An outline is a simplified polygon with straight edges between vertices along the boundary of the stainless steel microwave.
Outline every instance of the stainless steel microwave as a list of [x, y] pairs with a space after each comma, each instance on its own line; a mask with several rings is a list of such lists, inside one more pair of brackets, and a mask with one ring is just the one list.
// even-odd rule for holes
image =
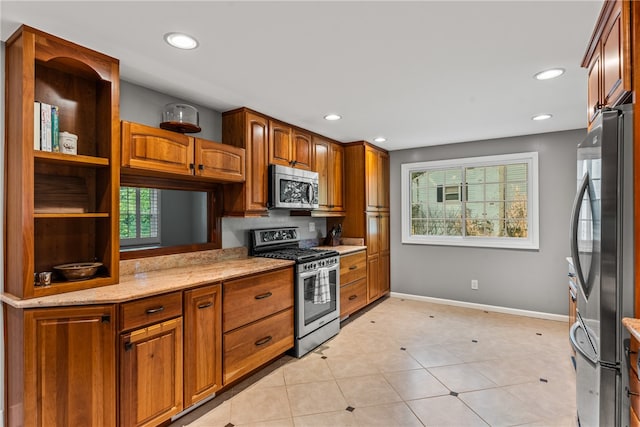
[[269, 165], [270, 176], [269, 185], [269, 208], [295, 209], [308, 210], [316, 209], [319, 207], [318, 198], [318, 173], [279, 165]]

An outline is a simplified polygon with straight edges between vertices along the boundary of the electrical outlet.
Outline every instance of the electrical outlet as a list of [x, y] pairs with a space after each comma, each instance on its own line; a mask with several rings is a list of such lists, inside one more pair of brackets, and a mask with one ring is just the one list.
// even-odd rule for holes
[[308, 226], [309, 232], [313, 232], [316, 231], [315, 222], [309, 222]]
[[474, 290], [478, 290], [478, 280], [473, 279], [475, 280], [471, 280], [471, 289]]

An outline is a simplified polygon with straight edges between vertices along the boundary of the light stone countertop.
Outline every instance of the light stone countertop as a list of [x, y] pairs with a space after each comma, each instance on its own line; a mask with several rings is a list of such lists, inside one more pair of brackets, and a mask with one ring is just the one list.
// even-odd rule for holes
[[205, 264], [184, 266], [120, 276], [120, 283], [112, 285], [36, 298], [26, 299], [20, 299], [8, 293], [0, 294], [0, 300], [15, 308], [35, 308], [95, 304], [119, 303], [131, 300], [194, 287], [281, 268], [294, 265], [293, 261], [246, 256], [241, 258], [223, 260]]
[[634, 318], [623, 318], [622, 321], [623, 325], [626, 327], [629, 332], [636, 340], [640, 341], [640, 319]]
[[335, 250], [341, 254], [339, 255], [344, 255], [361, 251], [366, 250], [367, 246], [345, 245], [340, 245], [336, 246], [317, 246], [312, 249], [324, 249]]

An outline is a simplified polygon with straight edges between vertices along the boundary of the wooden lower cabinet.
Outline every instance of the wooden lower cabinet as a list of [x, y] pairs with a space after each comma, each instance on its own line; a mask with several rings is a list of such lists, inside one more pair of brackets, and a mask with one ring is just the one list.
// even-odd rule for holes
[[187, 407], [215, 393], [222, 385], [222, 291], [220, 283], [192, 290], [185, 291], [184, 306], [184, 406]]
[[227, 333], [224, 336], [224, 382], [229, 383], [240, 378], [292, 348], [294, 344], [293, 315], [293, 307]]
[[169, 419], [183, 410], [183, 365], [182, 316], [128, 332], [120, 335], [120, 426], [155, 426]]
[[636, 363], [639, 349], [639, 344], [632, 334], [630, 338], [629, 367], [628, 373], [629, 377], [629, 393], [630, 405], [629, 412], [630, 410], [629, 425], [632, 426], [640, 426], [640, 422], [638, 420], [638, 415], [640, 412], [640, 381], [638, 380], [638, 376]]
[[344, 318], [364, 307], [367, 303], [367, 282], [365, 278], [345, 286], [341, 286], [340, 293], [340, 317]]
[[223, 380], [226, 386], [265, 364], [293, 347], [294, 343], [294, 313], [293, 309], [294, 299], [294, 275], [293, 266], [282, 269], [223, 282], [223, 328], [224, 332], [223, 343]]
[[366, 305], [368, 301], [367, 282], [367, 259], [366, 250], [354, 253], [348, 254], [341, 256], [340, 263], [340, 317], [343, 319]]
[[10, 337], [6, 351], [6, 374], [7, 387], [6, 406], [8, 426], [93, 426], [104, 427], [116, 425], [116, 358], [114, 346], [116, 334], [115, 307], [111, 305], [83, 307], [36, 309], [19, 310], [5, 305], [6, 318], [6, 337]]

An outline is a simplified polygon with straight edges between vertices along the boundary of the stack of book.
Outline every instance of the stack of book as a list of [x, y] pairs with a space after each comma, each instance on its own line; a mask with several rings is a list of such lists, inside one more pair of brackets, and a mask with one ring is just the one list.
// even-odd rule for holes
[[36, 101], [34, 103], [34, 150], [54, 152], [59, 152], [59, 110], [58, 106], [42, 102]]

